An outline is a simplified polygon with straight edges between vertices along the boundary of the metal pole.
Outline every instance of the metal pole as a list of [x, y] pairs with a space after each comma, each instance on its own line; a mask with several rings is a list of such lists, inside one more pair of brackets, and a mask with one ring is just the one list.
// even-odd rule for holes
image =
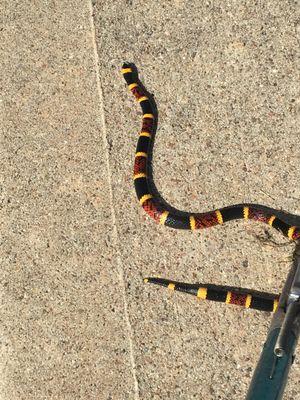
[[294, 359], [294, 352], [298, 341], [300, 324], [300, 303], [299, 296], [294, 295], [298, 293], [299, 283], [300, 261], [300, 245], [297, 244], [294, 255], [294, 261], [281, 294], [278, 307], [273, 317], [266, 341], [263, 348], [260, 358], [255, 370], [247, 395], [246, 400], [281, 400], [287, 381], [289, 371]]

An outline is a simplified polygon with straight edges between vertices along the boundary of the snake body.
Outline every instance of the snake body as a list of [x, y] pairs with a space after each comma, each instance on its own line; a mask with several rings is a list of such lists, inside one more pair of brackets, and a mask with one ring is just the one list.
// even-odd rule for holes
[[134, 183], [137, 196], [142, 207], [148, 215], [158, 223], [170, 227], [177, 229], [197, 230], [207, 228], [233, 220], [242, 219], [263, 222], [277, 229], [290, 239], [295, 240], [300, 238], [300, 226], [294, 226], [288, 223], [275, 214], [280, 211], [254, 204], [239, 204], [201, 213], [192, 213], [180, 211], [168, 206], [158, 198], [151, 188], [148, 174], [149, 168], [148, 162], [149, 156], [149, 151], [152, 139], [155, 133], [157, 123], [155, 110], [147, 92], [141, 84], [139, 80], [136, 72], [131, 64], [125, 63], [122, 68], [122, 73], [129, 89], [139, 103], [141, 107], [143, 115], [142, 120], [142, 127], [140, 132], [136, 150], [134, 166]]
[[[269, 207], [255, 204], [238, 204], [210, 211], [199, 213], [193, 213], [177, 210], [166, 203], [159, 195], [151, 179], [151, 154], [154, 137], [157, 126], [157, 113], [151, 97], [139, 80], [135, 67], [131, 64], [125, 63], [122, 68], [122, 73], [129, 89], [140, 105], [143, 113], [141, 129], [136, 149], [134, 168], [134, 183], [137, 196], [140, 204], [147, 214], [157, 223], [177, 229], [197, 230], [207, 228], [233, 220], [242, 219], [263, 222], [275, 228], [280, 231], [291, 240], [296, 240], [300, 238], [300, 227], [289, 223], [281, 218], [282, 212]], [[144, 281], [194, 295], [199, 299], [211, 300], [233, 304], [265, 311], [276, 311], [279, 296], [274, 294], [260, 293], [244, 289], [230, 288], [208, 284], [189, 284], [160, 278], [148, 277]]]

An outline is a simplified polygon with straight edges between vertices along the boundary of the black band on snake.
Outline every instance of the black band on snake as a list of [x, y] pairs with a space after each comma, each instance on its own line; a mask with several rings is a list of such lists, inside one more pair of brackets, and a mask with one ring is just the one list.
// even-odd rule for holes
[[[284, 214], [282, 211], [255, 204], [239, 204], [201, 213], [191, 213], [178, 210], [168, 205], [164, 200], [160, 198], [150, 178], [150, 160], [151, 147], [157, 126], [157, 113], [151, 97], [139, 80], [135, 66], [129, 63], [124, 63], [121, 71], [129, 89], [139, 103], [143, 112], [142, 127], [140, 132], [136, 150], [134, 168], [134, 185], [139, 202], [148, 215], [158, 223], [177, 229], [197, 230], [207, 228], [233, 220], [242, 219], [263, 222], [279, 230], [287, 237], [292, 240], [300, 239], [300, 226], [292, 224], [280, 217]], [[252, 294], [238, 290], [225, 290], [224, 287], [213, 285], [204, 285], [200, 286], [157, 278], [146, 278], [145, 282], [153, 283], [167, 287], [173, 290], [177, 290], [192, 294], [201, 299], [220, 301], [230, 304], [238, 304], [247, 307], [267, 311], [275, 311], [278, 303], [278, 295]]]

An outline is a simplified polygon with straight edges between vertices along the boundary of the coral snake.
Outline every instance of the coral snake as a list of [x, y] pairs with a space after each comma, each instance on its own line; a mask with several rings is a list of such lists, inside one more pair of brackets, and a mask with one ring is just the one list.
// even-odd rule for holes
[[[140, 204], [147, 214], [157, 223], [177, 229], [195, 230], [207, 228], [233, 220], [242, 219], [263, 222], [275, 228], [280, 231], [291, 240], [296, 240], [300, 238], [300, 226], [290, 224], [279, 216], [283, 212], [268, 207], [250, 203], [233, 205], [211, 211], [196, 213], [184, 212], [176, 209], [167, 204], [160, 196], [156, 189], [152, 179], [151, 157], [153, 141], [157, 126], [157, 111], [152, 97], [140, 82], [135, 66], [130, 63], [124, 63], [121, 71], [129, 89], [140, 105], [142, 110], [142, 125], [136, 149], [134, 167], [134, 183], [137, 196]], [[177, 290], [194, 295], [201, 299], [211, 300], [234, 304], [265, 311], [276, 311], [279, 295], [251, 291], [247, 290], [207, 284], [191, 284], [150, 277], [143, 281], [167, 287], [172, 290]]]

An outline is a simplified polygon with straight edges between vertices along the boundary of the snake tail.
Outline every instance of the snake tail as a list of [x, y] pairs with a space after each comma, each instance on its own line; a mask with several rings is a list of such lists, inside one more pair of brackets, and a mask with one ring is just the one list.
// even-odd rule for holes
[[144, 283], [150, 283], [166, 287], [170, 290], [183, 292], [195, 296], [201, 300], [210, 300], [223, 303], [243, 306], [247, 308], [270, 312], [275, 312], [278, 306], [279, 295], [263, 293], [260, 293], [244, 289], [230, 288], [222, 286], [210, 284], [192, 284], [174, 281], [160, 278], [150, 277], [144, 279]]

